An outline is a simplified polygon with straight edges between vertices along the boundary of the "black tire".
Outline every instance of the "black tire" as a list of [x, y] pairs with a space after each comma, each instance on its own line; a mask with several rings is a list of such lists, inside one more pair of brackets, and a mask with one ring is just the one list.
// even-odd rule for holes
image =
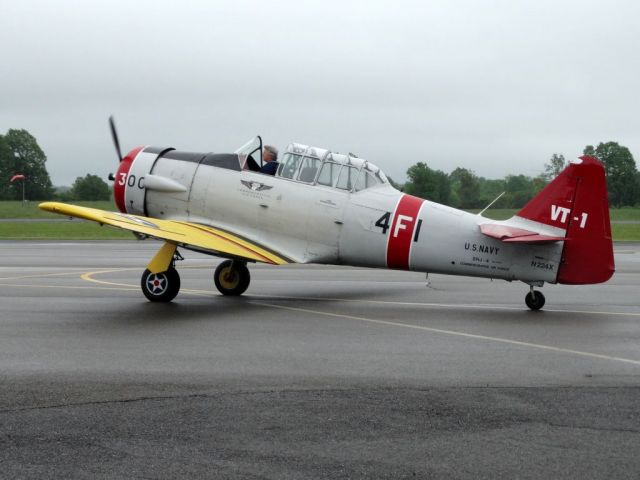
[[214, 274], [214, 282], [217, 289], [224, 295], [238, 296], [245, 292], [250, 283], [250, 273], [245, 263], [235, 261], [227, 260], [218, 265]]
[[526, 305], [532, 310], [536, 311], [541, 309], [545, 303], [545, 298], [543, 294], [539, 291], [533, 290], [526, 295], [525, 300]]
[[152, 302], [171, 302], [176, 296], [180, 289], [180, 278], [176, 269], [172, 265], [168, 270], [155, 274], [146, 269], [141, 278], [141, 288], [146, 298]]

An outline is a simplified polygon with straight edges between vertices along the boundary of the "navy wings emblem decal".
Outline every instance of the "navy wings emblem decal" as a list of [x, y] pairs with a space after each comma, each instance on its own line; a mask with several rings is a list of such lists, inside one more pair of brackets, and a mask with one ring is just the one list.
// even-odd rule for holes
[[241, 180], [241, 182], [244, 186], [253, 191], [262, 191], [271, 189], [272, 187], [259, 182]]

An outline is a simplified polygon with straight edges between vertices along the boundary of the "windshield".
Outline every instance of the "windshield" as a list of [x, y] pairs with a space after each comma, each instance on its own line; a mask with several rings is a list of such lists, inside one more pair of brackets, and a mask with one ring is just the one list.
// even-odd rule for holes
[[[243, 169], [259, 170], [259, 166], [262, 165], [262, 140], [260, 136], [256, 136], [234, 151], [238, 156], [242, 170]], [[254, 168], [251, 168], [253, 164]]]

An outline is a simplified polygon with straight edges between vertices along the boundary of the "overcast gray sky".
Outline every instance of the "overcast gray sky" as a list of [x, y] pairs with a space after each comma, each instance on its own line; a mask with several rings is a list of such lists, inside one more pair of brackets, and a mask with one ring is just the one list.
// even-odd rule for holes
[[104, 176], [118, 167], [108, 128], [108, 115], [115, 114], [123, 151], [145, 144], [195, 151], [231, 151], [256, 134], [282, 149], [294, 141], [356, 154], [373, 162], [397, 180], [404, 180], [407, 168], [419, 160], [448, 173], [459, 165], [494, 179], [510, 173], [539, 174], [552, 153], [563, 153], [568, 159], [579, 155], [585, 145], [612, 140], [628, 146], [636, 157], [640, 154], [640, 101], [638, 93], [640, 66], [640, 3], [636, 1], [354, 1], [96, 1], [62, 1], [0, 0], [0, 134], [11, 128], [25, 128], [35, 136], [48, 157], [48, 169], [55, 185], [71, 184], [75, 178], [90, 172]]

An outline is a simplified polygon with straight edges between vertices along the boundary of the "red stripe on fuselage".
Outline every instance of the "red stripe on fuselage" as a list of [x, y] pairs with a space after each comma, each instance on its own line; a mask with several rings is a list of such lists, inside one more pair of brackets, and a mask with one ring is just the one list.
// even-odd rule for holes
[[134, 160], [143, 149], [145, 147], [141, 146], [132, 150], [124, 157], [120, 163], [116, 174], [113, 188], [114, 192], [114, 198], [116, 205], [120, 212], [127, 213], [125, 198], [125, 193], [127, 186], [128, 175]]
[[398, 204], [395, 210], [387, 244], [387, 267], [397, 269], [409, 269], [410, 252], [415, 230], [418, 220], [418, 215], [424, 200], [410, 195], [403, 195]]

